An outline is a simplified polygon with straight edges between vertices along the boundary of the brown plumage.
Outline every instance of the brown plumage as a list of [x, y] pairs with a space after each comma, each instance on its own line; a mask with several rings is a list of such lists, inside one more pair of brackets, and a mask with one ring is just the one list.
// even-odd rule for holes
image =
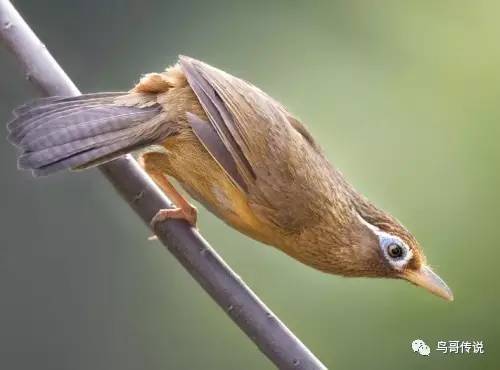
[[30, 103], [14, 111], [16, 117], [9, 125], [11, 141], [23, 149], [19, 162], [19, 167], [33, 170], [36, 175], [44, 175], [65, 168], [82, 169], [105, 162], [130, 151], [141, 150], [140, 163], [178, 207], [172, 210], [161, 210], [152, 222], [159, 222], [169, 218], [182, 218], [195, 225], [196, 209], [183, 198], [170, 183], [167, 176], [175, 178], [190, 195], [231, 226], [253, 238], [278, 248], [299, 261], [325, 272], [349, 276], [404, 278], [447, 299], [452, 299], [451, 291], [428, 266], [420, 246], [411, 233], [394, 218], [376, 207], [354, 189], [330, 163], [306, 127], [280, 104], [251, 84], [194, 59], [181, 57], [179, 63], [163, 72], [146, 74], [133, 89], [126, 93], [89, 94], [74, 98], [51, 97]]

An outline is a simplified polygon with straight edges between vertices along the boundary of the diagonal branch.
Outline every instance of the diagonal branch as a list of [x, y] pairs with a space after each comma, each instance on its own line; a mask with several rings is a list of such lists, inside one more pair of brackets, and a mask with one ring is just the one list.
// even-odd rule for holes
[[[281, 369], [327, 369], [277, 317], [265, 305], [231, 269], [197, 231], [181, 221], [172, 220], [161, 225], [155, 230], [159, 239], [203, 288], [273, 363]], [[25, 76], [46, 95], [78, 95], [80, 92], [8, 0], [0, 0], [0, 37], [15, 56], [24, 70]], [[171, 208], [171, 204], [131, 156], [128, 155], [99, 167], [101, 171], [142, 220], [148, 223], [159, 208]]]

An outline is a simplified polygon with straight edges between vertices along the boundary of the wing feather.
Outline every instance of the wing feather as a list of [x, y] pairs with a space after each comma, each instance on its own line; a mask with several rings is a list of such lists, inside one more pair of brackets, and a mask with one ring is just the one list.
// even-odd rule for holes
[[233, 157], [222, 142], [220, 137], [210, 123], [203, 120], [197, 116], [189, 112], [187, 114], [188, 121], [196, 135], [208, 151], [221, 166], [229, 176], [235, 183], [239, 187], [246, 192], [248, 189], [245, 182], [239, 172]]
[[[248, 184], [255, 182], [255, 173], [249, 161], [245, 155], [237, 138], [241, 137], [237, 124], [233, 121], [233, 116], [226, 106], [226, 102], [222, 100], [217, 91], [215, 90], [210, 81], [205, 78], [197, 67], [196, 60], [185, 57], [181, 57], [180, 62], [190, 85], [200, 101], [211, 123], [225, 146], [237, 164], [238, 170], [245, 183]], [[238, 181], [233, 175], [233, 180]]]
[[[203, 139], [203, 135], [197, 135], [207, 148], [237, 184], [237, 174], [241, 176], [248, 189], [247, 193], [249, 204], [255, 213], [284, 229], [296, 231], [317, 222], [319, 217], [314, 210], [324, 206], [325, 199], [320, 195], [329, 193], [329, 184], [325, 180], [329, 175], [331, 167], [305, 126], [291, 115], [282, 105], [256, 87], [249, 83], [195, 59], [180, 56], [180, 65], [190, 85], [201, 104], [215, 132], [220, 138], [220, 144], [212, 137]], [[212, 152], [207, 141], [224, 145], [236, 165], [237, 173]], [[310, 191], [307, 184], [314, 184], [315, 192]]]

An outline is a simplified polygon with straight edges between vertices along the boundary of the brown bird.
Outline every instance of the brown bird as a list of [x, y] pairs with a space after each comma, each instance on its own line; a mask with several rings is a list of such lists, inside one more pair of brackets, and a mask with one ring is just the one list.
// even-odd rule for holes
[[276, 247], [303, 263], [325, 272], [347, 276], [403, 278], [448, 300], [454, 299], [451, 290], [430, 268], [419, 244], [409, 231], [395, 218], [378, 208], [355, 190], [331, 164], [305, 126], [279, 103], [251, 84], [192, 58], [181, 56], [179, 62], [162, 73], [147, 73], [130, 92], [86, 94], [76, 97], [52, 97], [40, 99], [14, 110], [15, 118], [8, 124], [10, 140], [22, 149], [18, 164], [20, 168], [33, 170], [34, 176], [45, 175], [64, 169], [82, 169], [101, 164], [129, 152], [140, 150], [139, 163], [178, 208], [160, 210], [151, 222], [161, 222], [169, 218], [182, 218], [195, 226], [197, 211], [170, 183], [168, 176], [175, 178], [187, 192], [232, 227], [257, 240]]

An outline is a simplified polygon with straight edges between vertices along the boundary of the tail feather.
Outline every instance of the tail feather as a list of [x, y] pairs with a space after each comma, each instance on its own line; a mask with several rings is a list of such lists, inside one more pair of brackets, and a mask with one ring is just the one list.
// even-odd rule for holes
[[35, 176], [44, 176], [62, 170], [69, 168], [76, 169], [82, 169], [94, 166], [106, 162], [135, 149], [134, 144], [129, 138], [123, 138], [125, 139], [115, 141], [114, 143], [108, 143], [104, 146], [91, 147], [84, 150], [82, 150], [56, 161], [44, 162], [49, 164], [35, 167], [33, 172]]
[[32, 112], [41, 113], [43, 110], [48, 108], [57, 104], [76, 104], [89, 102], [92, 100], [101, 100], [108, 98], [112, 98], [126, 94], [123, 92], [105, 92], [103, 93], [97, 93], [78, 95], [80, 96], [69, 97], [53, 96], [41, 98], [36, 99], [26, 103], [18, 107], [13, 110], [13, 114], [16, 118], [21, 115], [25, 115], [28, 111]]
[[29, 146], [32, 151], [47, 148], [80, 139], [97, 137], [105, 133], [119, 131], [141, 123], [151, 117], [151, 110], [138, 110], [137, 108], [123, 107], [101, 108], [98, 107], [85, 110], [80, 109], [69, 115], [56, 116], [46, 123], [35, 128], [26, 134], [19, 142], [19, 146]]
[[[85, 100], [80, 96], [72, 98], [62, 98], [58, 97], [42, 98], [44, 102], [40, 103], [36, 100], [21, 107], [16, 109], [13, 113], [15, 118], [6, 125], [10, 133], [9, 137], [15, 140], [22, 137], [28, 131], [42, 124], [58, 114], [63, 113], [69, 113], [80, 108], [89, 108], [100, 105], [114, 102], [106, 97], [100, 98], [92, 96], [96, 95], [92, 93], [90, 98]], [[113, 93], [113, 98], [124, 94]], [[78, 99], [74, 101], [67, 99]]]
[[20, 169], [27, 169], [38, 168], [46, 165], [49, 163], [57, 162], [87, 151], [105, 146], [110, 146], [118, 141], [122, 141], [126, 139], [131, 139], [130, 130], [123, 130], [118, 132], [111, 132], [106, 134], [74, 141], [67, 142], [57, 145], [52, 145], [38, 150], [33, 148], [32, 151], [25, 152], [19, 157], [18, 162]]
[[99, 164], [136, 149], [153, 144], [172, 134], [172, 128], [165, 124], [160, 106], [154, 102], [145, 106], [126, 106], [116, 103], [116, 98], [127, 93], [100, 93], [67, 98], [63, 97], [50, 97], [27, 104], [15, 110], [15, 119], [7, 125], [10, 132], [8, 139], [23, 150], [17, 163], [21, 169], [32, 169], [35, 176], [46, 175], [65, 168], [80, 169]]

